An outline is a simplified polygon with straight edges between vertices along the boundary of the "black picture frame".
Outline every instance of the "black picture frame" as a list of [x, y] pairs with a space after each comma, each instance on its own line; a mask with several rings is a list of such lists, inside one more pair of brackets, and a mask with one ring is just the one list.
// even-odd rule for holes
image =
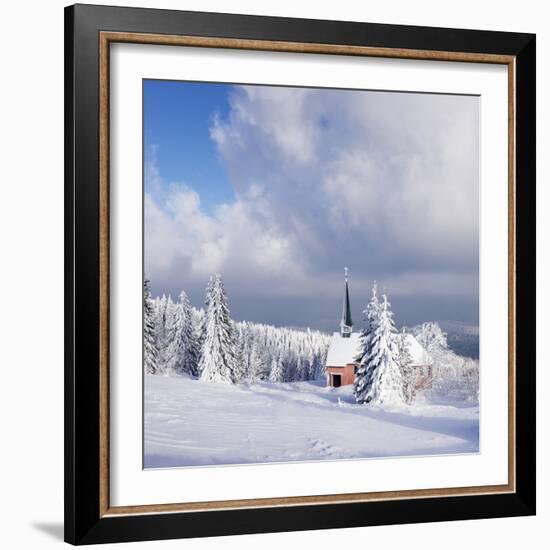
[[[536, 37], [531, 34], [330, 21], [85, 5], [76, 5], [65, 8], [65, 541], [74, 544], [84, 544], [315, 529], [534, 515], [536, 507], [535, 468], [535, 303], [535, 83]], [[360, 502], [127, 515], [102, 515], [100, 511], [100, 346], [100, 207], [99, 40], [101, 31], [197, 36], [310, 44], [326, 44], [426, 51], [461, 52], [513, 56], [515, 67], [515, 236], [516, 250], [515, 273], [515, 360], [518, 364], [515, 381], [515, 491], [505, 494], [452, 496]]]

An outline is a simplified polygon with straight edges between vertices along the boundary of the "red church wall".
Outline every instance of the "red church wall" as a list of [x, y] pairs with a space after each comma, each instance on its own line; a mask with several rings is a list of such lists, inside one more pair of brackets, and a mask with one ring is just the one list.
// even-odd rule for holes
[[333, 374], [337, 375], [341, 375], [341, 385], [349, 385], [354, 383], [355, 379], [355, 373], [354, 371], [356, 366], [353, 364], [348, 364], [344, 367], [328, 366], [326, 367], [327, 377], [327, 386], [334, 386], [333, 379]]
[[425, 366], [421, 366], [415, 367], [416, 371], [415, 382], [415, 389], [417, 390], [432, 389], [433, 371], [431, 364]]
[[[330, 366], [326, 366], [327, 378], [327, 386], [334, 386], [333, 374], [341, 376], [341, 386], [353, 384], [355, 380], [355, 371], [356, 365], [352, 364], [348, 364], [344, 367]], [[431, 389], [432, 385], [433, 374], [431, 366], [415, 366], [415, 389], [420, 390]]]

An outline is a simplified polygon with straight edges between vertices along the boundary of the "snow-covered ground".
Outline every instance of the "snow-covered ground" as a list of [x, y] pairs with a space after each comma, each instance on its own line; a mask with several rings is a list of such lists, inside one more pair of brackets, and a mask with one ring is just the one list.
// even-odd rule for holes
[[146, 375], [145, 380], [145, 408], [144, 443], [146, 468], [317, 460], [462, 453], [477, 452], [479, 447], [479, 406], [470, 404], [458, 403], [449, 404], [418, 403], [411, 407], [387, 410], [355, 404], [351, 386], [326, 388], [324, 382], [260, 383], [253, 386], [215, 384], [186, 378]]

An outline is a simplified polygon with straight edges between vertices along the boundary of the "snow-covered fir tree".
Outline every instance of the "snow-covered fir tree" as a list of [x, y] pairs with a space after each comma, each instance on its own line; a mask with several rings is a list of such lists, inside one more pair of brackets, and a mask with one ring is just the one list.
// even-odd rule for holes
[[[214, 278], [215, 277], [211, 276], [208, 281], [205, 291], [205, 295], [204, 308], [200, 310], [200, 314], [194, 317], [199, 322], [196, 326], [196, 330], [198, 337], [198, 341], [199, 347], [202, 355], [202, 350], [206, 333], [207, 316], [206, 313], [208, 309], [209, 303]], [[199, 360], [198, 370], [199, 368], [199, 378], [201, 375], [202, 364]]]
[[408, 336], [404, 328], [400, 333], [396, 335], [395, 339], [396, 361], [400, 369], [403, 386], [403, 394], [404, 400], [408, 405], [413, 401], [415, 389], [415, 378], [412, 366], [412, 358], [408, 341]]
[[307, 365], [302, 359], [301, 355], [298, 355], [295, 365], [295, 371], [294, 380], [298, 381], [302, 381], [306, 380], [307, 372]]
[[192, 322], [192, 309], [186, 293], [183, 290], [180, 294], [178, 303], [174, 305], [171, 325], [168, 330], [168, 347], [166, 355], [166, 368], [167, 372], [179, 374], [185, 373], [194, 376], [198, 376], [198, 365], [200, 357], [200, 351], [195, 331]]
[[169, 355], [172, 344], [171, 338], [174, 336], [172, 329], [175, 310], [175, 305], [172, 300], [171, 296], [167, 296], [163, 294], [161, 298], [155, 301], [155, 320], [156, 338], [158, 350], [157, 373], [168, 374], [169, 362]]
[[245, 338], [241, 339], [241, 335], [235, 322], [232, 321], [233, 333], [235, 340], [235, 351], [234, 355], [235, 357], [233, 373], [233, 382], [238, 383], [243, 382], [247, 377], [249, 369], [247, 351], [247, 339]]
[[[198, 358], [200, 361], [200, 355], [204, 338], [203, 327], [204, 329], [205, 309], [198, 309], [194, 307], [191, 307], [191, 311], [190, 320], [191, 321], [198, 350]], [[197, 376], [200, 376], [199, 365], [197, 363]]]
[[447, 335], [441, 328], [437, 322], [427, 322], [420, 325], [407, 329], [429, 353], [433, 360], [433, 378], [431, 394], [446, 398], [451, 396], [458, 400], [475, 401], [479, 400], [479, 361], [468, 357], [462, 357], [449, 348], [447, 340]]
[[154, 308], [151, 297], [150, 286], [150, 281], [145, 278], [143, 285], [143, 339], [144, 369], [147, 374], [157, 374], [158, 350], [156, 336]]
[[284, 367], [280, 355], [274, 355], [272, 359], [271, 364], [269, 378], [271, 382], [284, 382]]
[[372, 337], [376, 328], [378, 327], [380, 314], [381, 310], [381, 304], [378, 295], [377, 285], [376, 281], [374, 281], [371, 298], [367, 306], [366, 310], [364, 310], [365, 318], [365, 330], [364, 332], [366, 336]]
[[355, 398], [358, 403], [377, 404], [396, 404], [404, 402], [403, 389], [403, 383], [399, 366], [396, 361], [394, 345], [394, 339], [396, 331], [392, 317], [392, 313], [386, 295], [383, 295], [376, 321], [373, 317], [373, 324], [370, 328], [372, 332], [367, 339], [361, 339], [367, 345], [363, 352], [354, 387]]
[[221, 275], [217, 274], [211, 279], [207, 288], [206, 309], [204, 323], [204, 338], [199, 365], [200, 379], [210, 382], [235, 383], [235, 338], [226, 295]]
[[245, 380], [248, 376], [250, 369], [250, 363], [251, 339], [247, 324], [243, 323], [234, 323], [234, 329], [237, 341], [236, 346], [235, 358], [238, 369], [238, 377], [240, 381]]
[[308, 341], [307, 358], [306, 357], [307, 370], [307, 380], [313, 380], [317, 379], [318, 375], [318, 370], [317, 357], [313, 348]]
[[266, 354], [260, 345], [256, 343], [253, 343], [249, 361], [248, 380], [251, 382], [256, 382], [268, 379], [269, 375], [269, 366], [267, 360]]
[[428, 352], [431, 356], [435, 358], [445, 354], [448, 350], [447, 335], [441, 328], [437, 322], [426, 322], [413, 328], [411, 332], [417, 340]]
[[[356, 362], [362, 365], [367, 363], [372, 337], [378, 325], [380, 308], [380, 304], [377, 292], [377, 284], [375, 280], [372, 289], [371, 299], [363, 311], [364, 319], [364, 326], [360, 333], [359, 339], [360, 343], [360, 353], [356, 358]], [[360, 368], [358, 371], [358, 375], [356, 381], [356, 387], [359, 377], [363, 377], [366, 373], [365, 369]]]

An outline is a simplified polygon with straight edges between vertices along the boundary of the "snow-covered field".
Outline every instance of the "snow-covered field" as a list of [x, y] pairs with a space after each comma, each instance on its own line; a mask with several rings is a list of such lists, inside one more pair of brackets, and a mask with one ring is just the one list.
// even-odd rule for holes
[[145, 468], [278, 462], [286, 461], [366, 458], [373, 457], [466, 453], [477, 452], [479, 447], [479, 406], [462, 403], [417, 403], [413, 406], [387, 410], [355, 404], [351, 386], [327, 388], [322, 381], [287, 383], [259, 383], [252, 386], [215, 384], [179, 376], [175, 377], [145, 375], [144, 464]]

